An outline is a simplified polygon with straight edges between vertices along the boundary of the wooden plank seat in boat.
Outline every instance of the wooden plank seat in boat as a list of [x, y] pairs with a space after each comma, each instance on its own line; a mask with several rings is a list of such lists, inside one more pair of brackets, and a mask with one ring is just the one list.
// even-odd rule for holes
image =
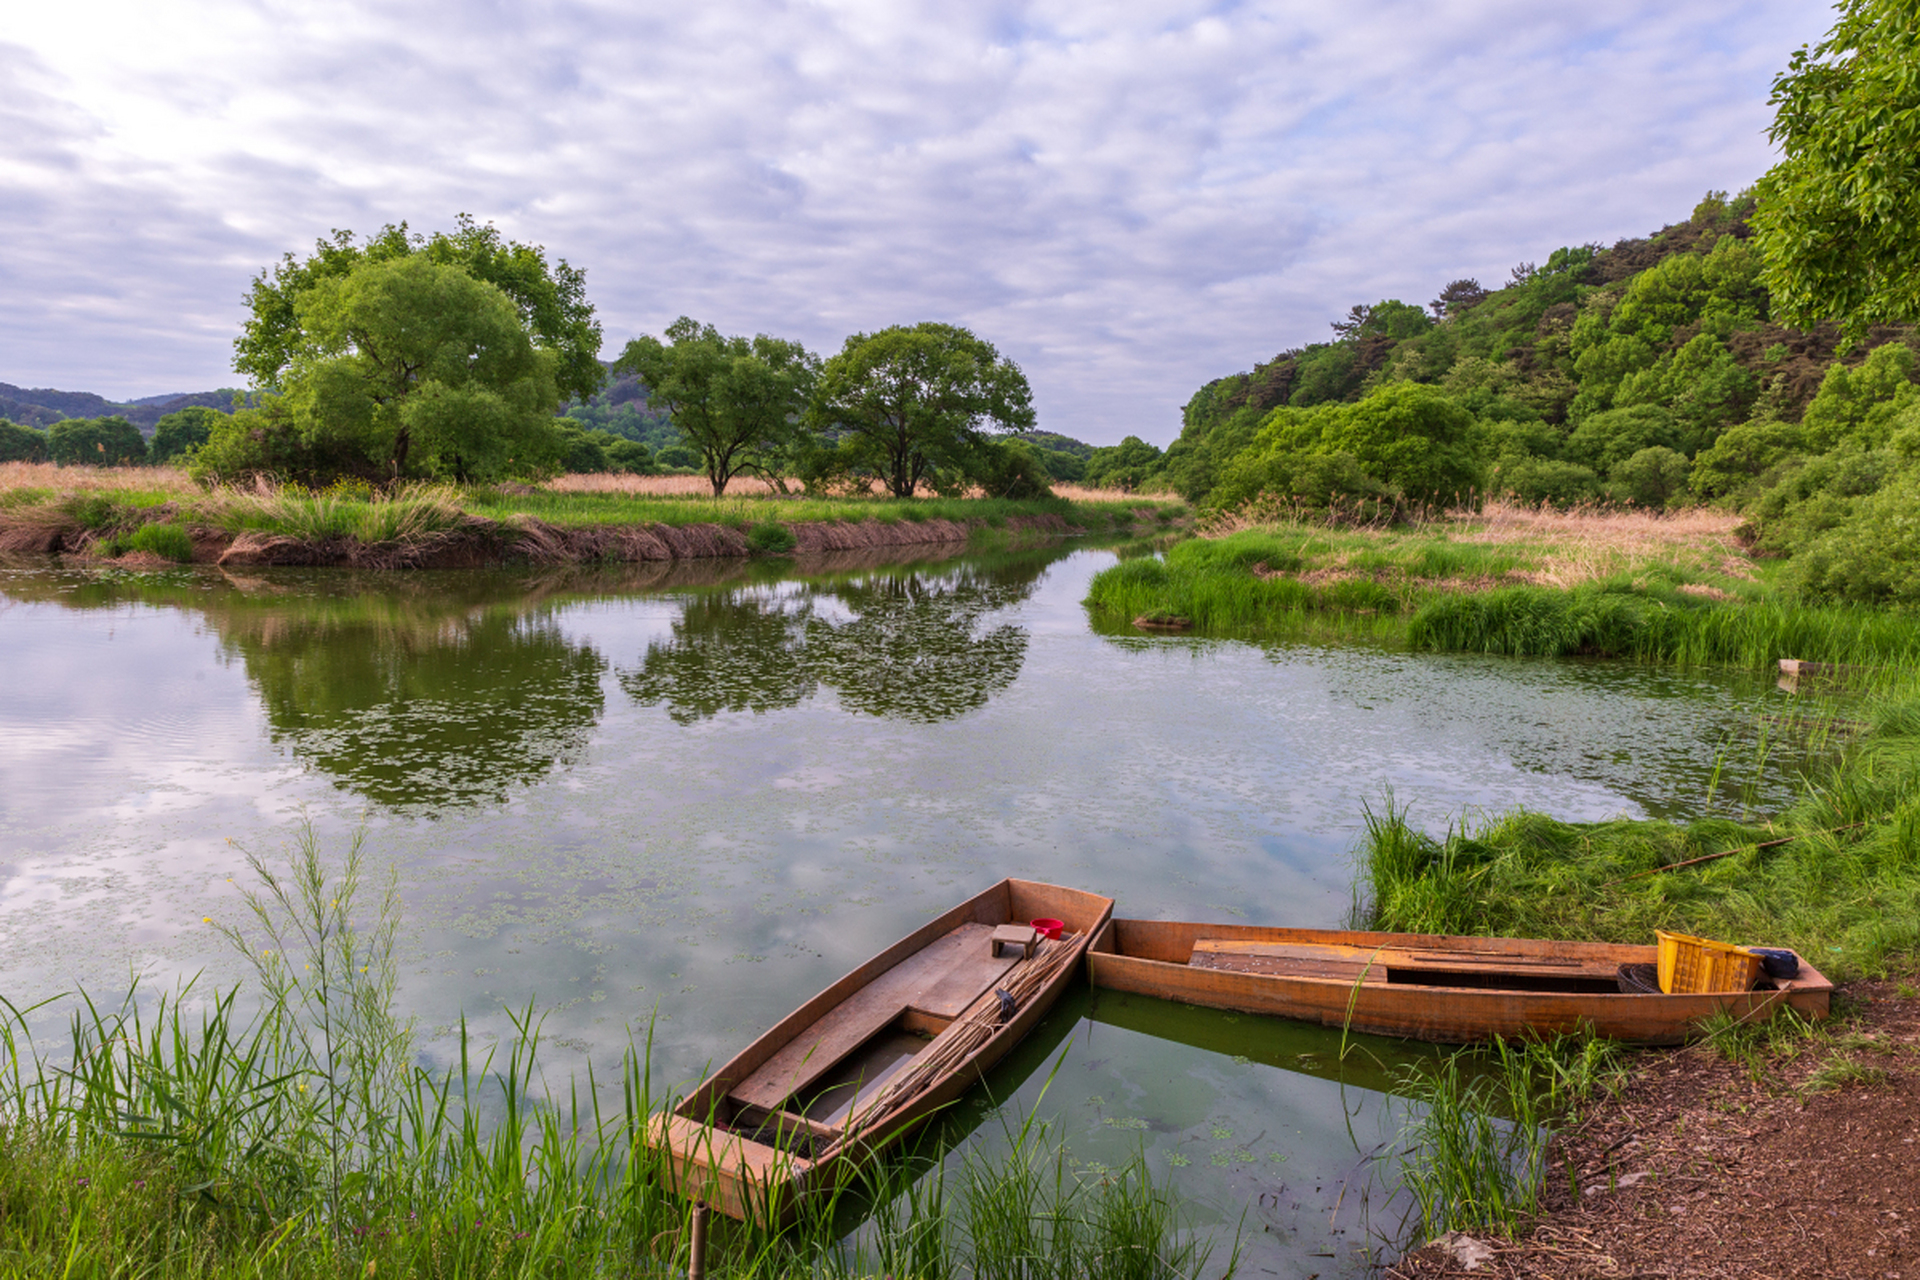
[[1507, 973], [1519, 978], [1613, 979], [1618, 961], [1606, 956], [1424, 949], [1205, 938], [1195, 940], [1189, 962], [1190, 967], [1236, 972], [1381, 983], [1431, 981], [1431, 985], [1447, 985], [1450, 974], [1478, 984], [1492, 977]]
[[943, 1022], [959, 1016], [1022, 958], [1017, 950], [995, 956], [991, 942], [992, 926], [965, 922], [923, 949], [903, 959], [803, 1031], [727, 1093], [738, 1104], [773, 1111], [829, 1074], [841, 1061], [910, 1011], [924, 1016], [924, 1031], [937, 1032]]

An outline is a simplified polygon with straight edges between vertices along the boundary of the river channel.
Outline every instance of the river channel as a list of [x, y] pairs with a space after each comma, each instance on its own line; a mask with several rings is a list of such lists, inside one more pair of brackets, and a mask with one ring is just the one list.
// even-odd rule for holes
[[[1428, 827], [1525, 804], [1570, 819], [1693, 815], [1785, 800], [1797, 759], [1752, 745], [1785, 696], [1752, 676], [1589, 662], [1413, 655], [1382, 647], [1101, 634], [1080, 602], [1113, 551], [1070, 543], [1034, 550], [915, 561], [716, 562], [518, 572], [116, 571], [16, 562], [0, 572], [0, 993], [17, 1004], [82, 985], [99, 994], [242, 976], [204, 918], [242, 922], [243, 847], [273, 853], [304, 816], [336, 850], [363, 826], [376, 865], [397, 869], [404, 911], [401, 999], [434, 1062], [461, 1013], [485, 1036], [510, 1032], [509, 1009], [542, 1012], [549, 1084], [609, 1066], [652, 1019], [655, 1076], [685, 1086], [835, 978], [948, 905], [1009, 874], [1112, 894], [1128, 916], [1338, 926], [1351, 904], [1351, 852], [1365, 808], [1391, 793]], [[1225, 1240], [1240, 1228], [1246, 1275], [1359, 1275], [1384, 1190], [1366, 1158], [1389, 1147], [1397, 1110], [1383, 1089], [1412, 1049], [1375, 1041], [1341, 1073], [1337, 1033], [1080, 991], [995, 1076], [996, 1102], [1040, 1110], [1080, 1160], [1115, 1163], [1140, 1146]], [[965, 1145], [1003, 1141], [983, 1096], [949, 1127]]]

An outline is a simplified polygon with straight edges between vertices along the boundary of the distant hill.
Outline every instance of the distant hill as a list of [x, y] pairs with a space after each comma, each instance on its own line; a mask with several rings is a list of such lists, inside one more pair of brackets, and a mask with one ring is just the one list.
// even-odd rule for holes
[[0, 417], [19, 424], [42, 428], [67, 418], [94, 418], [110, 415], [123, 416], [150, 437], [155, 423], [167, 414], [192, 406], [203, 406], [230, 413], [235, 390], [229, 389], [189, 393], [167, 393], [116, 403], [94, 393], [64, 391], [48, 388], [23, 388], [0, 381]]

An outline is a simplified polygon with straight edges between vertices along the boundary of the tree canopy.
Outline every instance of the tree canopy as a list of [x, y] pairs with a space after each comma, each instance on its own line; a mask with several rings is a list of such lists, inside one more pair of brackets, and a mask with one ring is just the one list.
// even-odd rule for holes
[[195, 461], [204, 475], [278, 470], [316, 478], [344, 471], [377, 480], [429, 475], [481, 480], [547, 467], [557, 454], [555, 353], [535, 346], [514, 303], [499, 289], [461, 268], [419, 254], [361, 261], [345, 274], [322, 277], [297, 295], [286, 366], [278, 375], [281, 391], [257, 410], [243, 410], [218, 429]]
[[249, 314], [235, 343], [234, 367], [262, 388], [276, 391], [305, 341], [299, 299], [324, 281], [343, 279], [364, 264], [417, 256], [437, 265], [456, 267], [475, 279], [493, 286], [509, 299], [534, 344], [553, 353], [553, 380], [564, 398], [592, 398], [605, 377], [598, 358], [603, 332], [585, 295], [585, 274], [561, 259], [549, 264], [543, 247], [505, 240], [495, 227], [461, 213], [453, 233], [411, 234], [406, 223], [390, 224], [358, 245], [350, 231], [340, 230], [316, 242], [314, 253], [303, 261], [288, 253], [273, 269], [254, 278], [248, 296]]
[[190, 406], [158, 418], [149, 447], [149, 461], [156, 465], [175, 460], [206, 443], [213, 429], [226, 415], [206, 406]]
[[840, 352], [824, 362], [812, 411], [814, 426], [841, 433], [840, 450], [877, 474], [896, 497], [911, 497], [923, 483], [937, 489], [959, 489], [977, 480], [980, 468], [993, 460], [981, 446], [995, 433], [1030, 431], [1035, 423], [1030, 387], [1018, 366], [968, 330], [934, 321], [849, 336]]
[[62, 465], [127, 466], [139, 465], [147, 461], [147, 444], [137, 427], [123, 417], [110, 415], [92, 419], [69, 419], [53, 424], [47, 431], [48, 453], [52, 461]]
[[750, 338], [725, 336], [683, 315], [665, 330], [667, 343], [648, 335], [629, 342], [612, 368], [618, 374], [636, 374], [649, 390], [651, 400], [667, 407], [679, 430], [700, 456], [701, 465], [717, 497], [741, 471], [758, 473], [775, 482], [790, 471], [804, 414], [815, 386], [820, 362], [799, 343], [762, 335]]
[[1839, 20], [1821, 43], [1796, 51], [1773, 85], [1771, 101], [1777, 113], [1768, 135], [1784, 154], [1757, 186], [1756, 237], [1767, 260], [1765, 281], [1783, 322], [1801, 326], [1836, 319], [1856, 338], [1871, 325], [1920, 321], [1920, 22], [1912, 4], [1896, 0], [1840, 0]]

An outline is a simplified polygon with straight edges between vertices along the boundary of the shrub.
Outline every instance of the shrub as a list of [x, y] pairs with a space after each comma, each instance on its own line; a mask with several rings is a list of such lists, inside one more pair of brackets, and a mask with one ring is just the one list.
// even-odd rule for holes
[[1612, 468], [1609, 474], [1611, 496], [1640, 506], [1661, 510], [1685, 491], [1692, 465], [1684, 455], [1672, 449], [1656, 445], [1638, 451]]
[[1490, 477], [1489, 484], [1493, 491], [1511, 496], [1516, 501], [1528, 504], [1549, 504], [1559, 507], [1573, 506], [1593, 501], [1600, 496], [1599, 478], [1592, 469], [1576, 463], [1537, 457], [1502, 459]]
[[1871, 496], [1860, 499], [1852, 514], [1816, 536], [1794, 558], [1789, 568], [1789, 581], [1804, 594], [1812, 598], [1911, 609], [1920, 608], [1920, 473], [1906, 472]]
[[175, 524], [156, 523], [145, 525], [128, 535], [114, 540], [115, 546], [114, 554], [124, 554], [130, 552], [148, 552], [178, 563], [190, 563], [193, 558], [193, 541], [184, 527]]
[[191, 406], [162, 417], [157, 421], [149, 449], [149, 461], [156, 465], [187, 456], [207, 442], [214, 426], [226, 416], [213, 408], [202, 406]]
[[17, 424], [5, 419], [0, 419], [0, 462], [43, 462], [48, 460], [48, 441], [45, 433], [30, 427]]
[[765, 522], [753, 526], [748, 533], [748, 541], [754, 551], [763, 554], [782, 554], [791, 551], [797, 544], [797, 537], [786, 525], [776, 522]]

